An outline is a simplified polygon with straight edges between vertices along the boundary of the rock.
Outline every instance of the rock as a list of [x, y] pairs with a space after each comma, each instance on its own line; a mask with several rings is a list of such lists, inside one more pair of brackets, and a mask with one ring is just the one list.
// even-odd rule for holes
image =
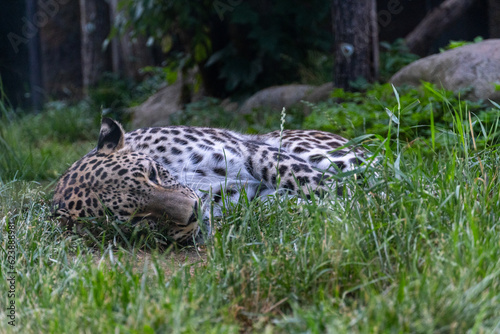
[[181, 82], [179, 80], [174, 83], [163, 88], [148, 98], [145, 102], [138, 106], [130, 109], [133, 114], [132, 123], [133, 128], [136, 128], [152, 126], [163, 126], [168, 125], [168, 122], [170, 115], [183, 108], [180, 102], [181, 88]]
[[240, 109], [240, 113], [246, 114], [250, 113], [254, 108], [267, 107], [274, 109], [280, 110], [284, 107], [286, 108], [298, 102], [304, 98], [306, 94], [312, 90], [315, 86], [305, 85], [291, 84], [293, 85], [272, 86], [259, 91], [253, 95], [247, 100], [244, 102]]
[[313, 103], [315, 103], [326, 100], [329, 98], [334, 86], [331, 81], [320, 86], [306, 85], [299, 85], [295, 84], [289, 85], [275, 86], [264, 89], [256, 93], [243, 103], [240, 109], [240, 112], [245, 114], [251, 112], [253, 108], [267, 107], [278, 110], [280, 110], [284, 107], [287, 108], [301, 101], [307, 101]]
[[471, 90], [465, 92], [464, 98], [472, 100], [487, 99], [500, 100], [500, 91], [495, 91], [494, 83], [500, 84], [500, 39], [490, 39], [478, 43], [467, 45], [438, 54], [429, 56], [416, 61], [403, 68], [393, 76], [390, 80], [396, 87], [405, 84], [416, 86], [420, 85], [421, 81], [427, 81], [449, 90], [456, 91], [471, 88]]
[[[142, 104], [136, 107], [130, 108], [130, 112], [132, 112], [132, 126], [135, 128], [155, 126], [165, 126], [170, 124], [170, 115], [184, 108], [183, 97], [183, 85], [193, 83], [194, 83], [194, 75], [189, 75], [188, 80], [183, 80], [180, 76], [174, 83], [162, 88], [157, 92], [151, 96]], [[203, 96], [203, 91], [197, 91], [191, 98], [192, 102], [199, 100]]]
[[305, 96], [303, 100], [313, 103], [316, 103], [324, 101], [329, 99], [331, 96], [333, 89], [334, 89], [333, 82], [329, 82], [314, 88]]
[[233, 102], [230, 98], [225, 98], [227, 99], [222, 100], [220, 104], [221, 107], [227, 112], [237, 112], [239, 107], [239, 106], [237, 102]]

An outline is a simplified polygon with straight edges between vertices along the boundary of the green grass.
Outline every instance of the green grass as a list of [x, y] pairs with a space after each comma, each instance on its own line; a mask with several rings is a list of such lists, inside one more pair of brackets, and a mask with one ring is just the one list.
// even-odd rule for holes
[[[377, 168], [378, 178], [368, 186], [351, 184], [352, 196], [300, 202], [296, 198], [238, 203], [219, 220], [214, 238], [200, 249], [149, 249], [142, 243], [128, 244], [110, 230], [99, 236], [89, 246], [89, 237], [64, 234], [49, 215], [50, 192], [25, 176], [22, 180], [3, 176], [0, 186], [0, 249], [6, 258], [8, 226], [16, 226], [16, 328], [8, 325], [4, 307], [9, 286], [5, 279], [0, 280], [0, 292], [4, 301], [0, 313], [0, 332], [27, 333], [108, 333], [387, 333], [500, 333], [500, 183], [499, 178], [500, 154], [496, 145], [496, 123], [474, 116], [491, 109], [474, 109], [475, 105], [450, 99], [436, 90], [429, 111], [428, 126], [423, 128], [424, 117], [420, 111], [406, 107], [412, 104], [407, 94], [393, 95], [391, 135], [377, 133], [363, 142], [372, 151], [383, 148]], [[39, 127], [54, 150], [60, 140], [65, 145], [75, 138], [58, 139], [70, 134], [61, 133], [53, 137], [45, 130], [56, 118]], [[77, 157], [77, 151], [54, 157], [61, 160], [53, 168], [57, 170]], [[95, 135], [84, 136], [84, 132], [97, 133], [97, 129], [85, 129], [76, 139], [86, 143]], [[389, 127], [389, 117], [381, 106], [378, 117]], [[0, 266], [3, 278], [9, 270], [8, 262], [2, 261]], [[355, 118], [367, 104], [359, 104], [351, 116]], [[420, 116], [418, 128], [406, 121]], [[417, 131], [421, 139], [413, 141], [406, 140]], [[29, 175], [22, 164], [17, 175]], [[347, 121], [341, 128], [348, 134], [351, 128]], [[51, 180], [42, 167], [38, 173]], [[14, 121], [20, 128], [26, 118]], [[399, 138], [395, 121], [400, 123]], [[274, 128], [279, 128], [279, 115]]]
[[52, 103], [47, 106], [47, 110], [37, 115], [29, 115], [21, 116], [8, 110], [0, 115], [0, 181], [6, 182], [13, 179], [30, 180], [56, 180], [67, 167], [69, 163], [77, 160], [92, 148], [99, 132], [98, 113], [92, 111], [83, 103], [77, 106], [69, 107], [61, 103]]

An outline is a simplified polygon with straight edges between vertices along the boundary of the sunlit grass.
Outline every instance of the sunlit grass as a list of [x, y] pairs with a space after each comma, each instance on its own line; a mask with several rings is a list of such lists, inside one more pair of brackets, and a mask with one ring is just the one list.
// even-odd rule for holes
[[83, 105], [70, 107], [60, 104], [50, 104], [47, 111], [37, 115], [30, 115], [21, 116], [7, 109], [4, 103], [0, 103], [6, 111], [0, 117], [0, 182], [14, 179], [27, 180], [55, 180], [67, 168], [69, 163], [75, 161], [90, 150], [95, 145], [94, 141], [98, 134], [98, 126], [93, 117], [93, 112], [89, 110]]

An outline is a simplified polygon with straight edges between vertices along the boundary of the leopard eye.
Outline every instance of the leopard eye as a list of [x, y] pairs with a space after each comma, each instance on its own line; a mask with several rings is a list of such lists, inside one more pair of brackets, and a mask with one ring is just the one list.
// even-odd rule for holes
[[150, 168], [148, 175], [149, 180], [154, 183], [156, 184], [160, 184], [160, 183], [156, 166], [152, 165]]

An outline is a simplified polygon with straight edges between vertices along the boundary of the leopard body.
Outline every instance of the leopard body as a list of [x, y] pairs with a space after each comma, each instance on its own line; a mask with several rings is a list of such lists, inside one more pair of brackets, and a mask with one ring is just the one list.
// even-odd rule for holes
[[[74, 222], [81, 217], [102, 217], [108, 211], [121, 220], [142, 218], [171, 221], [171, 239], [181, 241], [200, 235], [199, 221], [205, 221], [205, 234], [209, 226], [208, 219], [210, 214], [217, 216], [222, 214], [222, 201], [237, 202], [243, 194], [250, 200], [272, 194], [278, 191], [307, 196], [319, 190], [341, 192], [342, 188], [329, 180], [331, 175], [346, 171], [361, 164], [365, 155], [363, 150], [347, 146], [348, 140], [335, 134], [312, 130], [287, 130], [258, 135], [243, 134], [225, 129], [179, 126], [142, 128], [126, 133], [118, 123], [110, 119], [103, 119], [98, 146], [70, 167], [60, 180], [55, 190], [54, 203], [56, 215], [68, 222]], [[206, 219], [195, 218], [201, 214]]]

